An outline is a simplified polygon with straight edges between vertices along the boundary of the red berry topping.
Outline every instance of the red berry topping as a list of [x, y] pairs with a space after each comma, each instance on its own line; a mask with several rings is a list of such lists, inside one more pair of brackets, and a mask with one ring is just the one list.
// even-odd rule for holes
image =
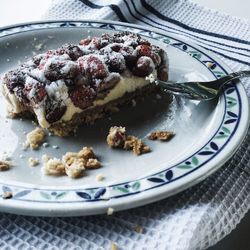
[[16, 88], [18, 86], [23, 86], [25, 82], [26, 76], [27, 75], [23, 72], [17, 69], [18, 70], [12, 70], [6, 73], [3, 78], [3, 81], [11, 92], [13, 93], [14, 88]]
[[88, 38], [80, 40], [79, 45], [88, 45], [91, 41], [91, 39]]
[[136, 66], [133, 71], [137, 76], [141, 76], [142, 77], [147, 76], [151, 73], [153, 72], [154, 68], [154, 64], [151, 58], [149, 57], [143, 56], [139, 58], [136, 64]]
[[77, 64], [71, 61], [53, 59], [49, 59], [44, 66], [44, 74], [47, 79], [51, 81], [54, 81], [65, 78], [71, 78], [75, 77], [78, 72], [78, 68]]
[[70, 44], [66, 44], [64, 45], [60, 48], [56, 50], [57, 53], [61, 55], [65, 54], [69, 55], [70, 59], [74, 61], [78, 59], [79, 57], [83, 56], [83, 53], [79, 47], [75, 45]]
[[105, 65], [100, 58], [97, 57], [99, 56], [91, 55], [87, 55], [80, 58], [79, 57], [78, 63], [81, 71], [82, 71], [90, 75], [92, 79], [93, 78], [97, 78], [101, 79], [107, 76], [108, 74], [108, 72], [105, 66]]
[[94, 89], [88, 86], [87, 86], [81, 85], [83, 86], [77, 86], [76, 88], [69, 90], [69, 95], [71, 99], [75, 106], [80, 107], [78, 108], [84, 109], [92, 104], [96, 96], [96, 93]]
[[59, 121], [66, 111], [67, 107], [61, 103], [56, 102], [51, 100], [47, 100], [45, 108], [45, 117], [46, 119], [49, 123], [53, 123]]

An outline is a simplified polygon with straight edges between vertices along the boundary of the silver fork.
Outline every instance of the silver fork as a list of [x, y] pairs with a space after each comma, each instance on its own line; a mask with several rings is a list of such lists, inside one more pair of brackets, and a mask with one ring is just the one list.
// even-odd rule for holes
[[221, 78], [213, 81], [205, 82], [190, 82], [178, 83], [170, 81], [165, 82], [160, 80], [155, 80], [155, 84], [158, 85], [165, 90], [168, 90], [172, 92], [176, 95], [179, 95], [185, 98], [196, 100], [209, 100], [214, 98], [218, 96], [221, 92], [222, 88], [224, 85], [237, 79], [250, 76], [250, 70], [248, 71], [241, 71], [232, 73]]

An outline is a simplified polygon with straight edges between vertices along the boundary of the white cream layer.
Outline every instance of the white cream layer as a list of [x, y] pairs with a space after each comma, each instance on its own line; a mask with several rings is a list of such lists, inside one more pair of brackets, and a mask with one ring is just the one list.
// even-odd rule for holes
[[[122, 97], [127, 93], [130, 93], [147, 85], [151, 82], [142, 77], [139, 77], [128, 74], [123, 74], [120, 81], [116, 85], [107, 95], [104, 99], [101, 99], [94, 101], [93, 105], [88, 108], [89, 109], [98, 106], [103, 105], [107, 103]], [[3, 91], [4, 96], [5, 96], [8, 103], [8, 112], [13, 113], [19, 113], [23, 111], [22, 107], [17, 99], [14, 94], [10, 93], [6, 86], [4, 86]], [[68, 98], [66, 103], [67, 109], [65, 113], [59, 121], [67, 121], [71, 120], [74, 114], [82, 112], [83, 110], [75, 106], [72, 101]], [[42, 106], [34, 109], [34, 111], [37, 117], [40, 126], [47, 129], [50, 125], [45, 118], [44, 108]], [[152, 73], [156, 78], [156, 71]]]

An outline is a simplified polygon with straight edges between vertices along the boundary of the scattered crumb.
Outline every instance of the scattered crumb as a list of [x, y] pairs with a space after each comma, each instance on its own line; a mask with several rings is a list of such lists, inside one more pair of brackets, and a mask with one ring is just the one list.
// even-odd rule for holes
[[89, 159], [88, 160], [85, 166], [87, 170], [88, 169], [97, 169], [101, 167], [101, 163], [96, 159], [91, 158]]
[[42, 156], [42, 160], [44, 163], [49, 162], [47, 161], [51, 158], [46, 154], [43, 154]]
[[88, 147], [84, 147], [78, 152], [67, 152], [64, 156], [63, 154], [62, 160], [56, 158], [50, 159], [51, 158], [47, 155], [43, 155], [42, 157], [42, 161], [44, 162], [43, 168], [43, 172], [48, 175], [67, 175], [71, 178], [78, 178], [84, 175], [85, 171], [85, 169], [94, 169], [99, 168], [101, 167], [101, 163], [97, 160], [94, 152], [92, 148]]
[[52, 148], [54, 149], [58, 149], [60, 147], [56, 145], [53, 145]]
[[44, 140], [45, 136], [46, 135], [44, 130], [41, 128], [38, 127], [34, 129], [34, 130], [27, 134], [27, 141], [32, 149], [37, 149]]
[[39, 160], [36, 158], [32, 158], [31, 156], [28, 160], [29, 166], [35, 166], [39, 164]]
[[115, 126], [110, 128], [109, 133], [107, 137], [107, 144], [111, 147], [115, 148], [119, 147], [123, 147], [126, 139], [126, 131], [125, 127], [121, 127]]
[[74, 178], [78, 178], [82, 176], [83, 176], [85, 169], [96, 169], [101, 167], [101, 163], [97, 160], [95, 155], [93, 149], [89, 147], [82, 147], [84, 148], [77, 153], [73, 152], [67, 152], [63, 157], [63, 161], [65, 164], [66, 173], [69, 177]]
[[21, 158], [21, 159], [25, 158], [25, 156], [21, 154], [20, 153], [19, 158]]
[[150, 83], [152, 83], [156, 80], [154, 75], [151, 73], [151, 74], [145, 77], [145, 79], [150, 81]]
[[8, 58], [5, 60], [8, 62], [10, 62], [10, 59]]
[[2, 198], [5, 199], [9, 199], [13, 197], [13, 196], [12, 192], [5, 192], [2, 194]]
[[134, 231], [138, 233], [143, 233], [143, 227], [139, 225], [135, 225], [133, 228]]
[[45, 174], [48, 175], [64, 175], [65, 173], [65, 166], [63, 162], [59, 159], [55, 158], [51, 159], [50, 159], [46, 162], [44, 164], [42, 169]]
[[105, 178], [102, 174], [98, 174], [97, 176], [96, 174], [96, 181], [101, 181], [105, 179]]
[[41, 145], [45, 148], [49, 146], [50, 145], [46, 142], [45, 142]]
[[134, 154], [139, 155], [145, 153], [147, 153], [151, 151], [149, 147], [143, 142], [138, 138], [134, 136], [128, 136], [126, 140], [124, 145], [124, 149], [128, 150], [132, 150]]
[[173, 132], [165, 131], [154, 131], [153, 133], [152, 131], [148, 137], [148, 139], [152, 140], [156, 140], [167, 141], [171, 139], [172, 139], [175, 134]]
[[11, 163], [8, 161], [0, 161], [0, 171], [5, 171], [10, 169]]
[[32, 39], [35, 41], [38, 39], [35, 37]]
[[54, 135], [50, 132], [49, 131], [48, 136], [52, 136]]
[[118, 245], [116, 243], [112, 242], [111, 245], [111, 250], [118, 250]]
[[107, 143], [110, 147], [115, 148], [122, 148], [126, 150], [131, 150], [137, 155], [139, 155], [145, 153], [151, 152], [150, 148], [140, 139], [134, 136], [128, 135], [127, 137], [125, 127], [119, 127], [115, 126], [110, 128], [109, 133], [107, 137]]
[[73, 152], [67, 152], [63, 157], [63, 162], [65, 165], [65, 170], [67, 175], [71, 178], [78, 178], [82, 176], [83, 176], [85, 168], [86, 161], [84, 158], [78, 157], [78, 154]]
[[112, 215], [114, 213], [114, 209], [111, 207], [110, 206], [107, 210], [107, 215]]

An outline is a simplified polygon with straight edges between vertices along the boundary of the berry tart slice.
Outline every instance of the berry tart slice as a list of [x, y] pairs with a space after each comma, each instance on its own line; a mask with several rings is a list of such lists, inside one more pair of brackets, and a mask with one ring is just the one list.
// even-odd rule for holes
[[9, 71], [3, 76], [1, 85], [3, 93], [8, 103], [8, 112], [13, 117], [20, 117], [33, 114], [42, 128], [46, 128], [52, 131], [59, 136], [63, 136], [74, 130], [79, 125], [85, 123], [90, 123], [104, 114], [107, 110], [120, 104], [126, 102], [151, 90], [153, 86], [146, 77], [150, 75], [161, 80], [167, 80], [168, 76], [168, 59], [166, 54], [163, 50], [136, 34], [128, 32], [120, 32], [112, 35], [108, 34], [104, 34], [99, 37], [88, 38], [80, 41], [79, 45], [66, 44], [55, 50], [50, 50], [43, 54], [37, 55], [22, 65], [15, 69]]

